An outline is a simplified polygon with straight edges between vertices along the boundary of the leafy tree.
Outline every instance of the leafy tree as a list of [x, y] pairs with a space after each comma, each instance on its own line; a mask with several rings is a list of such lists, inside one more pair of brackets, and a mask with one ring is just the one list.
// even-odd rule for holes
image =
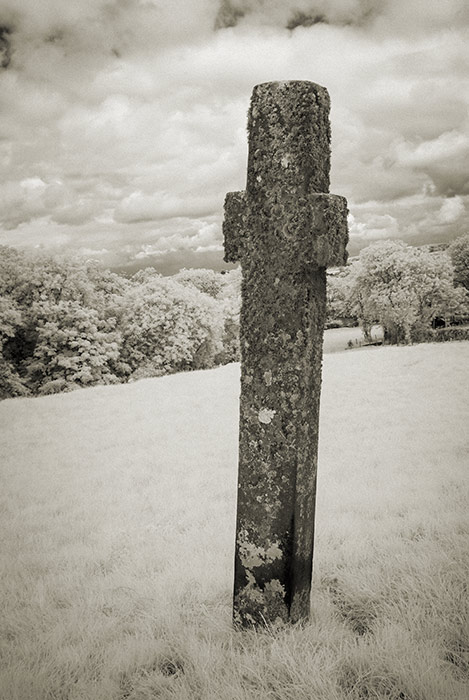
[[121, 295], [129, 284], [124, 278], [104, 268], [97, 261], [61, 256], [49, 256], [42, 253], [26, 254], [6, 246], [0, 246], [0, 294], [13, 298], [21, 307], [28, 308], [35, 302], [50, 301], [56, 303], [69, 300], [79, 302], [83, 305], [106, 313], [109, 309], [109, 302], [112, 297]]
[[29, 260], [24, 253], [14, 248], [6, 246], [0, 246], [0, 295], [17, 300], [20, 288], [29, 283], [31, 273]]
[[31, 283], [33, 265], [25, 253], [8, 246], [0, 246], [0, 294], [3, 300], [0, 306], [1, 344], [1, 397], [16, 396], [27, 394], [28, 390], [22, 378], [21, 366], [24, 359], [31, 351], [34, 344], [34, 330], [31, 326], [28, 315], [29, 309], [28, 303], [23, 303], [23, 298]]
[[146, 279], [143, 283], [138, 283], [143, 276], [139, 276], [127, 293], [123, 301], [123, 310], [121, 322], [122, 334], [122, 345], [121, 360], [128, 373], [134, 378], [145, 376], [156, 376], [172, 372], [214, 366], [216, 357], [222, 349], [223, 318], [220, 305], [213, 299], [192, 286], [183, 286], [171, 278], [147, 274]]
[[343, 320], [347, 320], [350, 325], [356, 325], [358, 322], [353, 307], [350, 302], [350, 287], [352, 280], [351, 269], [346, 267], [339, 270], [335, 275], [327, 274], [327, 318], [328, 322]]
[[454, 268], [454, 277], [455, 283], [462, 286], [469, 291], [469, 234], [466, 234], [454, 240], [448, 247], [448, 252], [451, 258]]
[[114, 383], [118, 381], [113, 369], [113, 365], [119, 358], [119, 336], [115, 331], [112, 324], [101, 319], [95, 310], [84, 307], [78, 301], [62, 300], [55, 302], [48, 301], [34, 302], [33, 309], [37, 335], [33, 355], [26, 363], [26, 382], [34, 393], [45, 394], [54, 393], [92, 385]]
[[453, 287], [453, 270], [451, 262], [445, 253], [431, 253], [424, 249], [408, 246], [401, 241], [386, 241], [372, 245], [361, 251], [359, 259], [348, 268], [348, 281], [349, 307], [358, 318], [366, 336], [369, 332], [373, 323], [380, 323], [383, 327], [385, 340], [391, 343], [407, 343], [423, 339], [429, 332], [432, 320], [438, 317], [443, 318], [454, 315], [463, 302], [463, 295]]
[[28, 390], [18, 373], [14, 363], [12, 363], [8, 352], [8, 344], [15, 336], [22, 324], [22, 316], [21, 311], [16, 302], [7, 296], [0, 296], [0, 399], [7, 398], [13, 396], [20, 396], [28, 394]]
[[[210, 269], [183, 269], [170, 279], [189, 289], [195, 289], [217, 302], [217, 307], [208, 302], [214, 314], [214, 321], [221, 313], [223, 317], [223, 324], [222, 347], [209, 362], [210, 366], [239, 360], [239, 318], [241, 271], [238, 267], [223, 274]], [[152, 268], [147, 268], [136, 273], [132, 278], [133, 282], [144, 283], [161, 276]], [[207, 298], [203, 303], [207, 305]]]
[[218, 359], [219, 362], [224, 364], [230, 362], [239, 361], [240, 357], [239, 331], [240, 325], [241, 287], [241, 268], [237, 268], [220, 275], [223, 281], [223, 286], [218, 296], [222, 306], [222, 311], [224, 320], [223, 341], [223, 350]]
[[[106, 383], [116, 379], [111, 363], [118, 369], [116, 349], [120, 335], [115, 333], [120, 306], [119, 300], [129, 283], [94, 262], [81, 259], [52, 257], [43, 254], [27, 255], [12, 248], [2, 247], [0, 262], [0, 291], [19, 315], [18, 321], [2, 341], [3, 374], [8, 377], [8, 387], [4, 381], [4, 395], [16, 395], [29, 389], [34, 393], [67, 389], [92, 383]], [[100, 356], [108, 359], [100, 369]], [[87, 353], [85, 348], [88, 342], [94, 347]], [[74, 322], [77, 326], [76, 338], [73, 329]]]
[[208, 269], [186, 269], [184, 268], [174, 275], [173, 279], [184, 286], [192, 286], [213, 298], [219, 297], [225, 285], [224, 276], [214, 270]]
[[21, 316], [21, 311], [17, 303], [9, 297], [5, 296], [0, 296], [0, 345], [2, 348], [6, 339], [14, 336], [17, 329], [21, 324], [22, 321]]

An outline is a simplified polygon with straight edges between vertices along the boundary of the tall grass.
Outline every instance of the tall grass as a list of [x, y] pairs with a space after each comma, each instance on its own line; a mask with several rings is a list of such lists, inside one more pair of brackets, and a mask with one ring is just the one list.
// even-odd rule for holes
[[231, 594], [235, 507], [238, 386], [238, 365], [41, 398], [8, 400], [0, 403], [0, 527], [1, 549], [0, 698], [7, 700], [148, 700], [152, 698], [216, 700], [357, 700], [376, 698], [400, 700], [466, 700], [469, 694], [469, 486], [467, 420], [469, 342], [397, 348], [391, 347], [356, 350], [326, 356], [324, 362], [314, 584], [311, 622], [291, 628], [237, 631], [231, 626]]

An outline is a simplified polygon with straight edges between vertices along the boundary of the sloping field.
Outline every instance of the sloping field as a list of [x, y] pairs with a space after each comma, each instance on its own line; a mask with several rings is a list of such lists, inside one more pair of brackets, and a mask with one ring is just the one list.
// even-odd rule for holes
[[237, 454], [238, 365], [35, 399], [12, 399], [0, 403], [0, 601], [0, 699], [5, 700], [145, 700], [156, 698], [215, 700], [337, 700], [370, 698], [404, 700], [465, 700], [469, 695], [469, 493], [468, 388], [469, 342], [403, 347], [367, 348], [324, 356], [316, 546], [311, 623], [292, 629], [240, 632], [232, 629], [230, 618]]

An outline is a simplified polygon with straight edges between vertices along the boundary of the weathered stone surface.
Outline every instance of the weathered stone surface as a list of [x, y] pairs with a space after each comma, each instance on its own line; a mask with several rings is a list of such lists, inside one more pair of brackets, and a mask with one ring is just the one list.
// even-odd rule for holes
[[346, 199], [328, 194], [330, 158], [329, 96], [326, 89], [310, 82], [265, 83], [254, 88], [248, 120], [249, 136], [247, 191], [228, 193], [225, 202], [225, 260], [232, 262], [240, 259], [243, 271], [241, 322], [241, 381], [237, 533], [235, 557], [234, 618], [243, 624], [306, 619], [309, 613], [313, 547], [320, 385], [326, 297], [326, 266], [344, 264], [347, 239]]
[[225, 216], [224, 221], [224, 229], [229, 231], [229, 234], [225, 240], [225, 254], [224, 259], [228, 262], [236, 262], [240, 260], [242, 256], [241, 247], [244, 233], [246, 229], [246, 218], [245, 213], [247, 212], [246, 201], [246, 197], [244, 192], [231, 192], [226, 195], [224, 207]]
[[264, 83], [254, 87], [248, 118], [249, 144], [247, 191], [249, 195], [257, 197], [264, 195], [268, 200], [278, 193], [305, 195], [315, 192], [329, 192], [330, 151], [329, 96], [327, 89], [315, 84], [299, 81]]

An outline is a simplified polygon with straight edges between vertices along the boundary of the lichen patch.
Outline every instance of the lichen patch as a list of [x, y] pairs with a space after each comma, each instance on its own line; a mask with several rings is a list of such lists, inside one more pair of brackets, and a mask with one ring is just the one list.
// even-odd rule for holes
[[265, 548], [257, 546], [250, 541], [248, 532], [245, 530], [240, 530], [238, 537], [238, 545], [240, 558], [250, 576], [253, 576], [250, 572], [251, 569], [267, 564], [271, 564], [277, 559], [279, 559], [284, 555], [280, 546], [280, 542], [267, 542]]
[[259, 422], [266, 425], [271, 423], [274, 416], [275, 416], [276, 412], [274, 409], [262, 408], [261, 408], [258, 413], [258, 418]]

